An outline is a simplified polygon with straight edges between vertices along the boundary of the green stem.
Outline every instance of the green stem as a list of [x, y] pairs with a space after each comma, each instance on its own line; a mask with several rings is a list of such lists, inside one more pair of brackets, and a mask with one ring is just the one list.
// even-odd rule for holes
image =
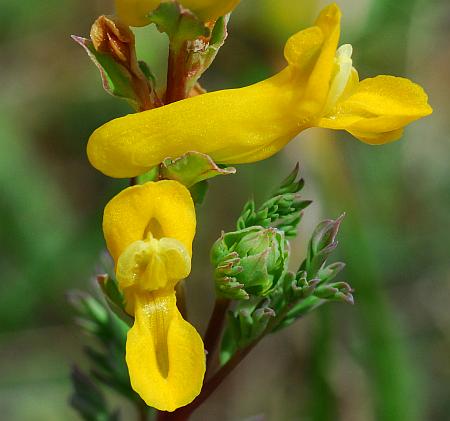
[[330, 375], [334, 362], [332, 345], [334, 333], [330, 309], [329, 306], [324, 306], [321, 311], [316, 313], [316, 318], [317, 324], [314, 332], [312, 336], [312, 350], [310, 358], [310, 363], [307, 369], [309, 383], [306, 389], [310, 391], [310, 398], [308, 401], [309, 412], [306, 417], [314, 421], [323, 421], [339, 419], [337, 404], [337, 399], [330, 381]]

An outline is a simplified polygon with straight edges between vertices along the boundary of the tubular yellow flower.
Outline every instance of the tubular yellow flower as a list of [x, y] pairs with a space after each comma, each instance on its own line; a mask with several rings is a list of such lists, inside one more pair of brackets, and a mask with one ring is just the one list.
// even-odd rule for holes
[[126, 357], [132, 387], [144, 400], [147, 404], [160, 410], [172, 411], [191, 402], [201, 391], [205, 369], [205, 357], [202, 339], [192, 325], [185, 321], [177, 308], [174, 287], [178, 281], [188, 276], [191, 266], [191, 249], [196, 225], [194, 205], [188, 190], [177, 181], [159, 181], [127, 188], [109, 202], [104, 211], [103, 228], [107, 246], [115, 261], [117, 279], [126, 301], [126, 311], [135, 317], [135, 321], [127, 336]]
[[406, 79], [392, 76], [380, 76], [359, 81], [358, 74], [352, 65], [350, 44], [337, 48], [340, 34], [340, 11], [337, 5], [333, 4], [323, 10], [313, 26], [293, 35], [287, 42], [284, 51], [288, 66], [276, 75], [266, 80], [244, 88], [213, 92], [187, 99], [152, 110], [115, 119], [96, 130], [89, 140], [87, 151], [89, 159], [93, 166], [105, 174], [114, 177], [132, 177], [143, 173], [167, 157], [177, 157], [189, 151], [194, 150], [210, 155], [217, 163], [234, 164], [254, 162], [270, 157], [281, 149], [301, 131], [311, 127], [322, 127], [347, 131], [362, 141], [371, 144], [381, 144], [398, 139], [407, 124], [432, 112], [426, 94], [420, 86]]
[[[116, 0], [116, 8], [117, 16], [125, 23], [130, 26], [144, 26], [149, 24], [148, 14], [158, 7], [162, 0]], [[214, 21], [232, 11], [241, 0], [179, 0], [178, 2], [191, 11], [201, 20], [205, 22], [210, 21]]]

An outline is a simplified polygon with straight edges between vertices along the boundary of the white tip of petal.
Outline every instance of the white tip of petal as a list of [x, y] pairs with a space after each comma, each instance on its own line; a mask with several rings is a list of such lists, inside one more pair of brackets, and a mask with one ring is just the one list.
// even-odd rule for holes
[[336, 72], [331, 82], [327, 102], [325, 109], [325, 114], [327, 114], [334, 106], [337, 102], [344, 91], [351, 75], [352, 65], [352, 60], [351, 58], [353, 50], [351, 44], [344, 44], [337, 49], [335, 59]]

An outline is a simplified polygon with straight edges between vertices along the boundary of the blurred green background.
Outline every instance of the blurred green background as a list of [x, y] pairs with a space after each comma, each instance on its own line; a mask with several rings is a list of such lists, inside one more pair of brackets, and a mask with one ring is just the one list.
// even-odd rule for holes
[[[409, 420], [449, 420], [450, 408], [450, 266], [449, 251], [450, 203], [449, 134], [450, 128], [450, 3], [445, 0], [340, 0], [344, 18], [341, 42], [354, 44], [354, 62], [362, 78], [384, 73], [406, 76], [420, 83], [429, 94], [435, 114], [408, 127], [402, 141], [381, 147], [369, 147], [344, 134], [314, 128], [302, 134], [281, 153], [266, 161], [238, 168], [238, 174], [213, 181], [206, 202], [199, 209], [193, 273], [188, 284], [192, 321], [203, 332], [213, 304], [213, 288], [207, 250], [223, 229], [231, 230], [245, 200], [252, 195], [261, 200], [299, 161], [306, 181], [306, 197], [315, 201], [305, 215], [301, 233], [293, 246], [294, 259], [299, 260], [312, 229], [319, 220], [347, 212], [340, 238], [340, 256], [348, 265], [343, 276], [355, 289], [356, 306], [335, 304], [319, 310], [278, 335], [265, 339], [192, 419], [238, 420], [265, 414], [267, 420]], [[0, 252], [0, 418], [6, 421], [77, 420], [75, 412], [68, 405], [70, 364], [85, 362], [81, 349], [88, 340], [72, 325], [73, 312], [66, 302], [65, 292], [70, 289], [93, 289], [92, 275], [102, 247], [101, 214], [106, 201], [127, 184], [104, 177], [89, 166], [84, 152], [87, 139], [92, 130], [110, 119], [129, 112], [127, 105], [103, 93], [97, 71], [68, 35], [87, 35], [96, 16], [113, 12], [112, 1], [32, 0], [22, 2], [0, 1], [1, 70], [0, 125]], [[309, 0], [243, 0], [231, 19], [229, 39], [201, 84], [210, 90], [247, 85], [271, 75], [284, 65], [282, 50], [286, 37], [311, 23], [325, 2]], [[164, 75], [167, 43], [164, 37], [151, 28], [137, 30], [140, 57], [149, 61], [157, 74]], [[133, 413], [124, 405], [124, 419], [134, 419]]]

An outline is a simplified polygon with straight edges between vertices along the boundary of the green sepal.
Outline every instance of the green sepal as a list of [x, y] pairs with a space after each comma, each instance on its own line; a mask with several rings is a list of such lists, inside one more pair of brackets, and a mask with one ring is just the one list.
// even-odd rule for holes
[[210, 29], [191, 12], [181, 7], [177, 2], [162, 2], [158, 8], [148, 15], [150, 22], [155, 24], [160, 32], [166, 33], [171, 41], [172, 45], [186, 41], [193, 40], [200, 37], [210, 37]]
[[146, 173], [142, 174], [137, 177], [137, 184], [144, 184], [147, 182], [154, 181], [158, 181], [160, 176], [160, 168], [158, 165], [153, 167], [148, 171]]
[[128, 70], [123, 66], [117, 62], [109, 55], [96, 51], [91, 40], [77, 36], [72, 36], [72, 39], [82, 47], [99, 70], [105, 91], [111, 95], [128, 101], [134, 109], [137, 109], [139, 101], [135, 93], [132, 83], [132, 78]]
[[208, 189], [208, 185], [207, 180], [219, 175], [224, 175], [235, 174], [236, 170], [232, 167], [223, 168], [218, 166], [209, 156], [195, 151], [187, 153], [177, 159], [167, 158], [159, 165], [152, 168], [147, 172], [137, 177], [137, 184], [143, 184], [150, 181], [157, 181], [163, 179], [175, 180], [186, 186], [190, 191], [195, 204], [202, 204]]
[[236, 170], [232, 167], [225, 168], [221, 168], [207, 155], [199, 152], [191, 151], [176, 159], [168, 158], [163, 161], [160, 168], [160, 178], [176, 180], [189, 188], [200, 182], [214, 177], [220, 175], [224, 175], [235, 174]]

